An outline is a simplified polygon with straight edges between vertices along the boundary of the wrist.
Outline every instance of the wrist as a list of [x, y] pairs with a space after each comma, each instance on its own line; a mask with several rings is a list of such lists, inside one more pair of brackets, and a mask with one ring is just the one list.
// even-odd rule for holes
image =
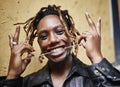
[[17, 75], [12, 72], [9, 72], [7, 75], [6, 79], [9, 80], [10, 79], [14, 79], [20, 77], [20, 75]]
[[90, 59], [93, 65], [94, 64], [99, 63], [103, 60], [103, 56], [101, 55], [98, 55], [94, 56], [91, 58]]

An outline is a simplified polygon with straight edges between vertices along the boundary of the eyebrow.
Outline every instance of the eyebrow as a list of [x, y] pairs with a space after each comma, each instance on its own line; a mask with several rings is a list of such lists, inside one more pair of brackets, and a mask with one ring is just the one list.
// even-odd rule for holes
[[[60, 28], [58, 27], [64, 28], [64, 26], [63, 25], [59, 25], [52, 28], [55, 29]], [[47, 29], [43, 29], [39, 31], [39, 33], [46, 32]]]
[[58, 27], [64, 28], [64, 26], [62, 25], [57, 25], [59, 26], [55, 26], [54, 29], [60, 28]]

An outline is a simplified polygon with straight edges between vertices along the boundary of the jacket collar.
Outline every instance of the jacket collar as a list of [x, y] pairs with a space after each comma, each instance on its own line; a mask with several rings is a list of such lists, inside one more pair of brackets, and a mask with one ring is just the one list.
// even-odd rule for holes
[[52, 85], [52, 82], [49, 70], [48, 64], [46, 65], [45, 65], [42, 69], [35, 73], [32, 79], [31, 78], [32, 85], [31, 83], [32, 87], [38, 85], [40, 85], [47, 82], [48, 83], [51, 85]]
[[[51, 85], [52, 85], [52, 79], [51, 81], [50, 71], [48, 65], [48, 64], [41, 70], [40, 70], [34, 74], [33, 78], [31, 80], [32, 84], [31, 85], [33, 86], [42, 84], [47, 82], [48, 83]], [[67, 79], [68, 79], [74, 75], [77, 75], [75, 74], [80, 75], [85, 77], [89, 77], [88, 74], [87, 70], [87, 66], [74, 56], [73, 59], [73, 65], [69, 74], [68, 75]]]
[[89, 75], [87, 69], [88, 66], [82, 62], [77, 58], [74, 56], [73, 59], [73, 65], [70, 72], [68, 76], [68, 78], [75, 74], [76, 75], [84, 76], [85, 77], [89, 77]]

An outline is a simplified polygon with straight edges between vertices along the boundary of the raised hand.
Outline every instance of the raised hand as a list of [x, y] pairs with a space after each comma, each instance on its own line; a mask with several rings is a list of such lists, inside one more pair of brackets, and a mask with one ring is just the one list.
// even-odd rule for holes
[[101, 19], [99, 16], [98, 20], [99, 21], [95, 24], [88, 13], [87, 14], [87, 11], [85, 15], [90, 28], [88, 31], [82, 33], [81, 37], [83, 38], [80, 42], [81, 45], [85, 48], [86, 52], [87, 55], [90, 60], [93, 64], [95, 63], [99, 63], [103, 58], [101, 51]]
[[[9, 36], [9, 44], [11, 49], [11, 53], [9, 67], [7, 77], [7, 79], [13, 79], [18, 77], [23, 73], [27, 66], [30, 62], [33, 55], [32, 56], [31, 52], [35, 51], [33, 47], [27, 43], [25, 42], [23, 42], [19, 43], [20, 28], [20, 26], [17, 26], [16, 29], [14, 36], [11, 34], [7, 35]], [[22, 58], [22, 56], [26, 51], [28, 54], [26, 58]]]

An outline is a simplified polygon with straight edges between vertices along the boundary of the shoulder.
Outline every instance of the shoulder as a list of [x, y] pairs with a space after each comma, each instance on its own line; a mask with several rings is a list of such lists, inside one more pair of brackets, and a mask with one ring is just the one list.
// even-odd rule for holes
[[23, 83], [25, 87], [29, 87], [28, 84], [30, 85], [39, 84], [46, 80], [46, 77], [49, 77], [49, 70], [47, 65], [45, 66], [41, 69], [36, 72], [33, 73], [28, 75], [23, 78]]
[[48, 71], [48, 66], [46, 65], [41, 69], [28, 75], [23, 78], [31, 78], [31, 79], [37, 76], [39, 76], [44, 73], [47, 73]]

